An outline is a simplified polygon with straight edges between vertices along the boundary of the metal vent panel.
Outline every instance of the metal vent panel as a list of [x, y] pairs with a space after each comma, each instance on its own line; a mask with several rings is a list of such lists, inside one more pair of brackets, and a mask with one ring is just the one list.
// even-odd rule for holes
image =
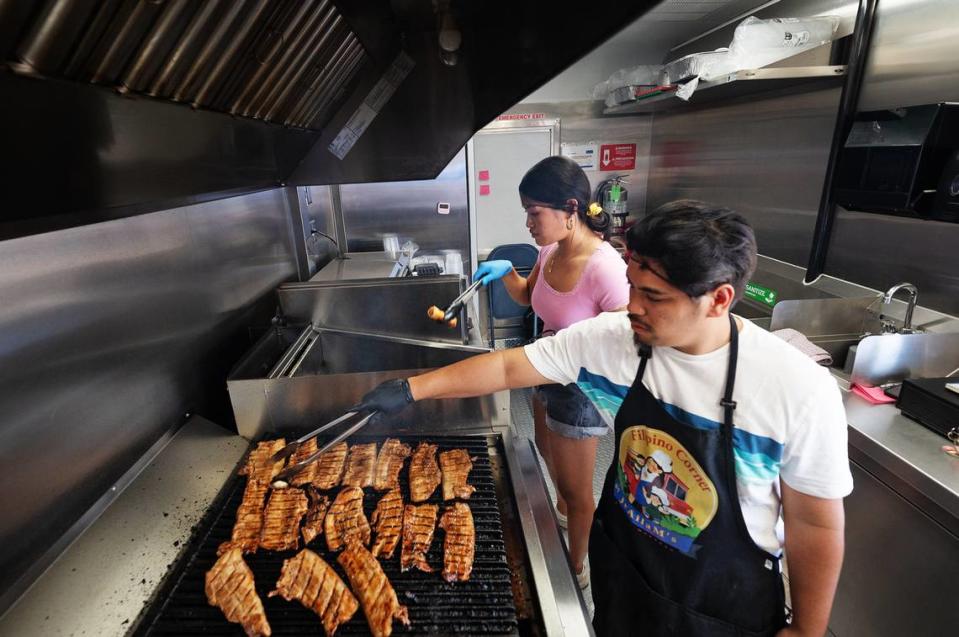
[[136, 0], [49, 0], [25, 20], [23, 12], [0, 12], [0, 30], [20, 33], [8, 58], [9, 67], [18, 74], [52, 77], [111, 87], [123, 94], [139, 95], [299, 128], [320, 129], [368, 57], [359, 40], [330, 0], [174, 0], [158, 1]]

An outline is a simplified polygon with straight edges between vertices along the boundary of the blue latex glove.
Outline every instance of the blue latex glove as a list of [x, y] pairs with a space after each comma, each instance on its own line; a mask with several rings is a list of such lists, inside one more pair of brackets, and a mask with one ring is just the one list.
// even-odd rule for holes
[[480, 280], [484, 286], [488, 286], [491, 282], [502, 278], [512, 271], [514, 265], [508, 260], [493, 260], [481, 263], [474, 274], [473, 281]]

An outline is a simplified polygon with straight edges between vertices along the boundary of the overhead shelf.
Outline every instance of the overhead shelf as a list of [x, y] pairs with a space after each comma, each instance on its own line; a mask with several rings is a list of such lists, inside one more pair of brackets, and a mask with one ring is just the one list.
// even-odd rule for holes
[[699, 86], [687, 102], [673, 93], [663, 94], [607, 108], [602, 112], [607, 115], [642, 114], [670, 110], [682, 106], [710, 104], [761, 93], [787, 91], [800, 91], [840, 84], [846, 72], [846, 65], [778, 67], [739, 70], [709, 82], [700, 81]]

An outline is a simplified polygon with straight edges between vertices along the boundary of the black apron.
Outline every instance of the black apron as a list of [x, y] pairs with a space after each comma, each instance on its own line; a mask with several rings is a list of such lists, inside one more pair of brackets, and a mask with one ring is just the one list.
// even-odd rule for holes
[[734, 318], [730, 316], [731, 338], [723, 407], [725, 420], [720, 428], [694, 426], [677, 421], [641, 383], [651, 351], [644, 350], [638, 373], [615, 419], [616, 456], [608, 474], [592, 527], [589, 544], [592, 590], [595, 607], [594, 626], [598, 636], [634, 635], [648, 637], [673, 635], [744, 636], [772, 635], [785, 625], [784, 594], [778, 558], [759, 548], [750, 537], [739, 505], [733, 451], [733, 395], [738, 347], [738, 332]]

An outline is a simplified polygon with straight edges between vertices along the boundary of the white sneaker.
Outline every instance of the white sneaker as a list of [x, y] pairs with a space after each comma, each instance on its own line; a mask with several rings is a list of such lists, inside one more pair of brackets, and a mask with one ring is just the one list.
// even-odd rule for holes
[[554, 507], [554, 511], [560, 528], [564, 529], [568, 529], [568, 520], [567, 516], [560, 512], [558, 508]]
[[577, 582], [581, 590], [584, 590], [589, 587], [590, 583], [590, 571], [588, 561], [584, 561], [583, 569], [578, 573], [576, 573]]

